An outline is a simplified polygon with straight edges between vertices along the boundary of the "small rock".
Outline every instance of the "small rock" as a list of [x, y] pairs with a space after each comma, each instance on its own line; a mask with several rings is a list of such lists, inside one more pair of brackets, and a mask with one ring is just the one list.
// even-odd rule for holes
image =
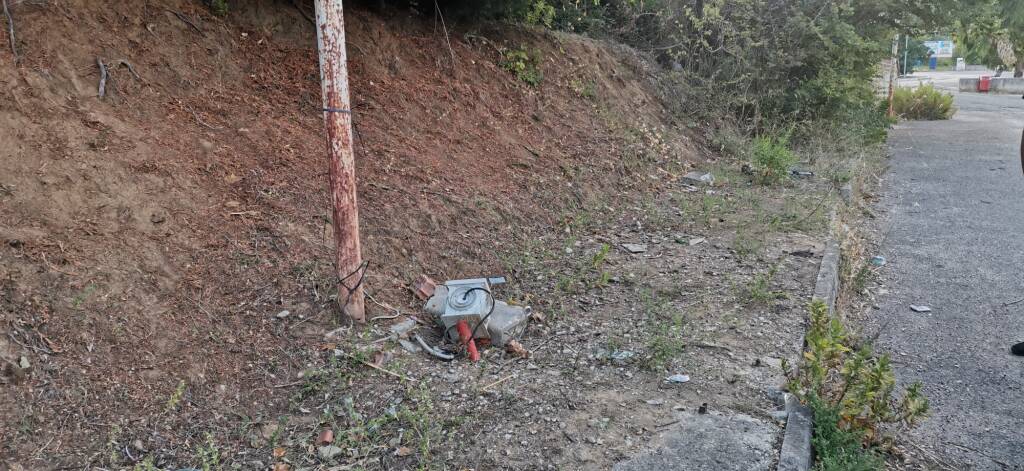
[[695, 171], [688, 173], [682, 177], [683, 183], [695, 186], [712, 185], [714, 182], [714, 176], [710, 173], [704, 173]]
[[274, 316], [278, 319], [283, 319], [287, 318], [290, 314], [290, 310], [283, 310], [278, 313]]
[[688, 375], [680, 374], [676, 374], [666, 378], [665, 381], [678, 384], [683, 383], [690, 381], [690, 377]]
[[158, 224], [162, 223], [166, 221], [166, 217], [164, 214], [160, 213], [153, 213], [150, 218], [150, 221], [154, 224]]
[[318, 454], [321, 459], [331, 459], [341, 454], [344, 451], [339, 447], [331, 445], [327, 445], [318, 447]]
[[415, 328], [417, 324], [415, 320], [411, 318], [405, 320], [396, 324], [392, 325], [389, 329], [391, 333], [401, 337]]
[[931, 308], [925, 305], [916, 305], [912, 304], [909, 306], [912, 311], [920, 313], [925, 313], [930, 312], [933, 310]]
[[614, 364], [622, 366], [628, 364], [631, 359], [635, 356], [635, 353], [631, 351], [617, 351], [612, 353], [609, 357]]
[[647, 245], [643, 244], [623, 243], [622, 247], [630, 253], [636, 254], [643, 253], [647, 251]]
[[398, 341], [401, 346], [405, 350], [410, 353], [418, 353], [422, 351], [422, 347], [418, 344], [414, 342], [407, 340], [408, 339], [399, 338]]
[[691, 246], [697, 245], [705, 242], [707, 240], [704, 238], [699, 237], [689, 238], [688, 244]]
[[29, 360], [26, 356], [20, 356], [19, 361], [19, 367], [24, 370], [30, 369], [31, 368], [31, 364]]
[[132, 442], [132, 447], [138, 451], [146, 451], [143, 442], [139, 439], [137, 439]]
[[708, 405], [707, 403], [703, 403], [699, 406], [698, 410], [698, 414], [702, 415], [707, 414], [708, 409]]
[[666, 402], [662, 399], [652, 399], [650, 400], [646, 400], [645, 403], [649, 405], [655, 406], [659, 406], [664, 404]]

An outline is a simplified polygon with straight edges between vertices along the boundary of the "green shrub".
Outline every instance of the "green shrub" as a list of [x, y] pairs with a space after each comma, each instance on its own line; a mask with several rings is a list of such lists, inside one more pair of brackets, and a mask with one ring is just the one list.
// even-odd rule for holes
[[953, 105], [953, 95], [936, 90], [933, 85], [922, 85], [915, 89], [903, 88], [897, 88], [894, 93], [893, 104], [895, 113], [903, 119], [914, 120], [942, 120], [949, 119], [955, 114], [956, 109]]
[[862, 444], [864, 437], [862, 432], [858, 430], [850, 430], [839, 427], [840, 417], [838, 408], [828, 404], [816, 396], [812, 395], [808, 399], [808, 404], [813, 412], [814, 428], [812, 440], [817, 462], [815, 469], [821, 471], [881, 471], [884, 467], [884, 460], [873, 450], [864, 448]]
[[229, 10], [228, 1], [226, 0], [207, 0], [208, 5], [213, 13], [218, 16], [226, 16]]
[[788, 147], [788, 136], [759, 136], [753, 140], [752, 163], [757, 182], [763, 185], [771, 185], [780, 183], [787, 175], [791, 166], [797, 162], [796, 156]]
[[807, 349], [801, 367], [790, 374], [789, 390], [816, 410], [815, 426], [816, 450], [819, 456], [819, 469], [831, 470], [864, 469], [877, 469], [870, 447], [880, 442], [879, 427], [887, 423], [901, 423], [911, 427], [927, 414], [929, 402], [921, 393], [921, 383], [915, 383], [907, 387], [898, 402], [894, 396], [896, 381], [888, 355], [875, 356], [868, 345], [855, 348], [851, 336], [838, 318], [829, 314], [827, 306], [821, 300], [814, 300], [809, 307], [811, 321], [806, 337]]
[[555, 8], [544, 0], [532, 0], [530, 4], [525, 16], [526, 23], [534, 25], [543, 26], [548, 28], [552, 28], [556, 14]]
[[538, 86], [543, 77], [538, 67], [539, 58], [527, 52], [525, 48], [519, 49], [509, 50], [503, 51], [502, 56], [501, 67], [513, 74], [520, 80], [532, 86]]

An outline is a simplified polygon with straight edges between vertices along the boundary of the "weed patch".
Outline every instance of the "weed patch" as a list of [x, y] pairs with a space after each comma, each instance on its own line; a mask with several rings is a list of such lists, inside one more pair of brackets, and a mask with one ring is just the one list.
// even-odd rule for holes
[[907, 387], [899, 400], [895, 398], [895, 376], [888, 355], [876, 356], [868, 345], [855, 346], [851, 336], [838, 318], [829, 314], [827, 306], [819, 299], [809, 305], [811, 324], [806, 337], [808, 347], [801, 367], [790, 375], [789, 390], [811, 406], [822, 419], [815, 421], [816, 449], [819, 455], [819, 469], [832, 470], [863, 469], [878, 469], [871, 448], [881, 442], [880, 427], [886, 424], [915, 425], [928, 411], [928, 400], [920, 393], [921, 383], [915, 383]]
[[797, 162], [796, 155], [788, 148], [788, 136], [759, 136], [753, 140], [752, 159], [752, 164], [755, 174], [755, 180], [761, 185], [773, 185], [781, 183], [789, 173], [789, 168]]
[[540, 61], [536, 54], [531, 54], [524, 48], [503, 51], [500, 66], [512, 74], [521, 81], [531, 86], [538, 86], [542, 80], [543, 76], [538, 65]]
[[955, 114], [956, 109], [953, 105], [953, 95], [936, 90], [933, 85], [923, 85], [914, 89], [906, 88], [898, 88], [894, 91], [893, 102], [895, 113], [903, 119], [912, 120], [944, 120], [949, 119]]

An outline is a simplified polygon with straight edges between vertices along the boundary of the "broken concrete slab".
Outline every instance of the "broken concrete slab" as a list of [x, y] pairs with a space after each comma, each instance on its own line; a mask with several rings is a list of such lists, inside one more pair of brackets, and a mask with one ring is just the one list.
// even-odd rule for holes
[[739, 414], [732, 415], [676, 413], [679, 424], [662, 432], [652, 449], [615, 465], [614, 471], [649, 471], [665, 469], [731, 471], [773, 470], [776, 460], [776, 445], [782, 429], [777, 425], [763, 421], [747, 415]]
[[624, 243], [620, 245], [624, 248], [624, 249], [630, 253], [634, 254], [643, 253], [647, 251], [647, 246], [648, 245], [644, 244]]

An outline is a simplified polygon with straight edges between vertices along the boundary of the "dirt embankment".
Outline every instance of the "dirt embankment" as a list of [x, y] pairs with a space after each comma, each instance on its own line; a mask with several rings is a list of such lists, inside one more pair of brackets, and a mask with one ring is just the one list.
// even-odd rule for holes
[[[6, 44], [0, 54], [0, 354], [6, 365], [0, 391], [0, 463], [38, 469], [91, 465], [118, 468], [146, 455], [165, 465], [187, 462], [215, 439], [223, 457], [237, 456], [251, 432], [293, 410], [296, 394], [286, 385], [323, 356], [322, 334], [339, 323], [331, 303], [330, 231], [314, 30], [303, 12], [288, 2], [242, 2], [224, 19], [213, 17], [198, 1], [130, 2], [81, 0], [14, 3], [20, 61], [14, 64]], [[683, 133], [661, 133], [668, 119], [650, 85], [648, 66], [629, 51], [582, 38], [500, 26], [469, 29], [448, 23], [448, 35], [435, 19], [402, 12], [372, 13], [353, 9], [347, 17], [364, 255], [372, 263], [367, 284], [376, 298], [406, 309], [417, 304], [405, 287], [420, 272], [444, 280], [506, 270], [502, 255], [567, 226], [578, 208], [605, 208], [625, 192], [661, 181], [664, 175], [635, 174], [649, 132], [657, 133], [662, 146], [654, 159], [681, 168], [694, 152]], [[523, 48], [540, 58], [541, 85], [530, 87], [499, 66], [505, 49]], [[105, 98], [98, 97], [99, 59], [108, 70]], [[373, 305], [370, 316], [390, 313]], [[379, 380], [361, 375], [349, 383]]]

